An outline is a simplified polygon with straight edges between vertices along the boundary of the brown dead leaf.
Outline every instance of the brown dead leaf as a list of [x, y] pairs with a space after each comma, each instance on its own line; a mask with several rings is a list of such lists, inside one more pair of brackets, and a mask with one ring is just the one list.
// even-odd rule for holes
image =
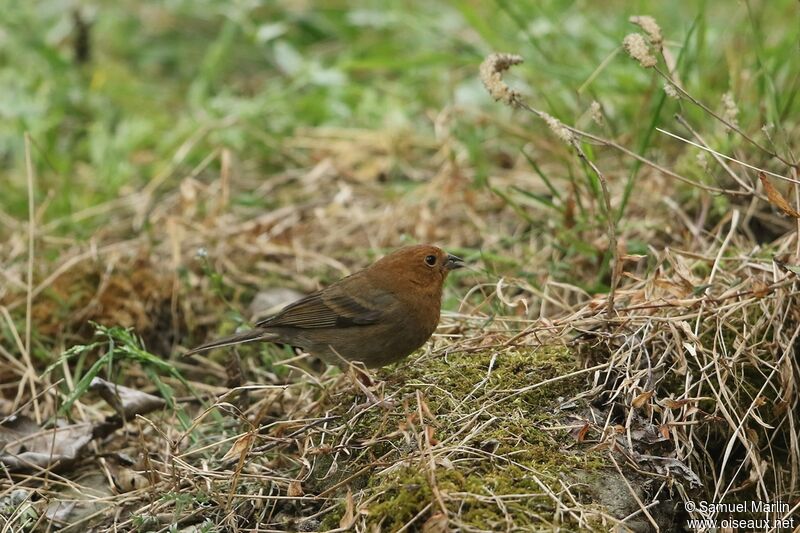
[[664, 406], [670, 409], [680, 409], [685, 405], [691, 402], [693, 400], [687, 399], [676, 400], [668, 398], [662, 401]]
[[435, 428], [431, 426], [425, 426], [425, 430], [427, 439], [431, 446], [434, 446], [440, 443], [438, 440], [435, 436]]
[[564, 210], [563, 215], [563, 223], [565, 228], [569, 229], [575, 226], [576, 220], [576, 209], [577, 205], [575, 199], [574, 194], [571, 192], [566, 201]]
[[747, 440], [754, 445], [757, 445], [760, 439], [759, 438], [759, 433], [755, 430], [752, 428], [746, 428], [745, 431], [746, 437], [747, 435]]
[[759, 178], [763, 185], [770, 203], [776, 207], [786, 215], [795, 218], [800, 218], [800, 212], [796, 211], [774, 186], [770, 182], [765, 174], [763, 172], [759, 174]]
[[149, 475], [135, 465], [126, 461], [122, 461], [117, 458], [112, 457], [108, 457], [106, 463], [113, 482], [116, 488], [122, 493], [129, 492], [150, 486], [157, 479], [157, 474], [151, 471]]
[[691, 290], [684, 285], [686, 284], [680, 284], [663, 278], [661, 279], [657, 279], [653, 282], [655, 286], [668, 292], [672, 296], [683, 299], [687, 297], [691, 294]]
[[647, 391], [640, 394], [635, 397], [632, 402], [632, 407], [637, 409], [641, 408], [648, 403], [655, 393], [652, 389], [651, 391]]
[[[159, 328], [157, 317], [162, 316], [163, 309], [169, 311], [173, 284], [173, 273], [166, 272], [162, 265], [150, 258], [148, 250], [144, 248], [137, 254], [128, 254], [105, 261], [85, 261], [68, 270], [48, 287], [48, 297], [38, 298], [32, 309], [34, 323], [41, 335], [55, 335], [65, 330], [71, 331], [85, 328], [90, 321], [108, 325], [131, 326], [144, 337], [145, 343], [151, 347], [164, 344], [167, 337]], [[73, 312], [65, 319], [58, 311], [63, 301], [69, 301]]]
[[300, 497], [304, 496], [304, 492], [302, 487], [302, 483], [299, 479], [294, 479], [289, 485], [287, 491], [287, 496], [292, 497]]
[[584, 442], [585, 439], [591, 426], [587, 421], [577, 432], [575, 436], [577, 442]]
[[237, 439], [222, 459], [223, 462], [236, 459], [240, 459], [243, 455], [247, 454], [251, 447], [255, 438], [255, 434], [251, 432], [248, 432]]
[[673, 270], [679, 279], [671, 281], [681, 283], [687, 291], [687, 295], [692, 293], [699, 283], [698, 282], [698, 278], [692, 272], [685, 258], [667, 249], [665, 257], [672, 267]]
[[437, 421], [436, 417], [430, 409], [427, 403], [421, 394], [418, 398], [418, 402], [421, 408], [423, 414], [435, 427], [440, 427], [440, 423]]
[[[693, 397], [680, 399], [676, 400], [671, 398], [666, 398], [660, 402], [663, 406], [669, 409], [679, 409], [691, 404], [695, 404], [698, 402], [705, 400], [709, 400], [712, 398], [705, 396], [699, 397]], [[695, 407], [692, 408], [696, 411]]]
[[763, 282], [759, 280], [754, 280], [751, 284], [753, 295], [758, 298], [762, 298], [768, 295], [770, 290], [770, 286]]

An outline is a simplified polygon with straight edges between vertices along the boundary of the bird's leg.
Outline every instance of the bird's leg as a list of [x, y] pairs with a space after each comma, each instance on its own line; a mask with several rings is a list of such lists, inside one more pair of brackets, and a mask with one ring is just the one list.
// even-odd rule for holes
[[359, 383], [359, 386], [363, 387], [372, 388], [376, 386], [376, 385], [381, 386], [383, 382], [375, 382], [372, 375], [367, 370], [356, 365], [351, 365], [350, 369], [353, 374], [355, 378]]
[[[367, 403], [357, 406], [357, 412], [373, 405], [389, 409], [395, 407], [395, 402], [383, 398], [383, 390], [384, 382], [375, 383], [369, 373], [364, 369], [360, 368], [350, 363], [348, 373], [351, 379], [364, 394], [367, 398]], [[377, 397], [371, 388], [379, 388], [381, 398]]]
[[[374, 405], [386, 408], [390, 408], [394, 407], [394, 403], [384, 398], [379, 399], [372, 391], [371, 389], [376, 386], [369, 373], [361, 363], [355, 363], [343, 357], [331, 346], [328, 346], [338, 358], [340, 362], [340, 368], [345, 371], [353, 383], [364, 393], [367, 398], [367, 402], [356, 407], [357, 412]], [[379, 382], [379, 387], [382, 392], [383, 386], [383, 382]]]

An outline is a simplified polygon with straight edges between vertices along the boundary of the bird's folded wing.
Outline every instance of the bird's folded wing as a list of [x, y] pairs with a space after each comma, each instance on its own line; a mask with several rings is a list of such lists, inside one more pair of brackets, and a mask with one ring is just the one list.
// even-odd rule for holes
[[256, 327], [338, 328], [367, 325], [379, 322], [383, 313], [382, 302], [368, 302], [356, 296], [351, 296], [339, 291], [329, 290], [312, 294], [291, 304], [275, 315], [257, 323]]

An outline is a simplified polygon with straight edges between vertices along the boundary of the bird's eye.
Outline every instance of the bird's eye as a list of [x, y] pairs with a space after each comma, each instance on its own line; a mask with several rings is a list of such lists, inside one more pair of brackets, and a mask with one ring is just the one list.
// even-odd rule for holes
[[425, 257], [425, 261], [427, 265], [432, 266], [436, 264], [437, 259], [435, 255], [429, 255]]

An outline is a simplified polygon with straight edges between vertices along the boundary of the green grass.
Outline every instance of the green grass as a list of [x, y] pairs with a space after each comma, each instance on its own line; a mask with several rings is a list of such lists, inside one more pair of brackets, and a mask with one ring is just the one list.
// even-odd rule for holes
[[[477, 66], [486, 53], [497, 50], [521, 53], [527, 62], [512, 75], [524, 85], [537, 106], [571, 124], [597, 99], [609, 110], [608, 128], [629, 138], [640, 151], [662, 151], [667, 141], [652, 135], [656, 117], [666, 124], [679, 104], [664, 102], [659, 83], [620, 53], [586, 85], [604, 59], [615, 52], [623, 36], [634, 29], [627, 16], [646, 12], [657, 17], [669, 42], [684, 44], [679, 56], [687, 90], [716, 108], [722, 93], [731, 88], [739, 101], [760, 104], [741, 106], [741, 123], [756, 128], [796, 113], [798, 102], [793, 96], [798, 83], [794, 25], [784, 23], [794, 15], [793, 1], [761, 4], [702, 2], [678, 10], [652, 1], [599, 6], [577, 2], [475, 2], [455, 0], [432, 6], [423, 2], [396, 4], [323, 2], [315, 9], [283, 9], [267, 5], [178, 2], [163, 6], [128, 1], [102, 4], [83, 9], [91, 25], [92, 61], [78, 66], [72, 56], [73, 22], [56, 1], [33, 3], [3, 0], [1, 25], [4, 45], [0, 57], [0, 158], [7, 163], [4, 180], [11, 183], [0, 201], [2, 209], [21, 219], [26, 209], [21, 135], [29, 130], [37, 146], [38, 202], [53, 194], [43, 220], [57, 218], [142, 186], [166, 166], [178, 148], [199, 130], [207, 130], [173, 175], [195, 166], [213, 147], [230, 146], [243, 159], [256, 161], [264, 173], [283, 165], [279, 140], [299, 127], [334, 125], [349, 127], [407, 127], [430, 135], [431, 125], [425, 111], [450, 105], [483, 107], [495, 115], [509, 115], [492, 104], [476, 80]], [[475, 128], [468, 109], [455, 132], [467, 147], [474, 167], [487, 169], [485, 145], [498, 134], [493, 127]], [[692, 118], [697, 110], [684, 109]], [[724, 13], [725, 25], [716, 23]]]
[[[107, 327], [95, 324], [96, 329], [95, 333], [96, 337], [104, 337], [104, 340], [85, 345], [76, 345], [67, 350], [52, 364], [45, 370], [44, 375], [77, 358], [76, 372], [73, 377], [76, 381], [74, 387], [68, 391], [60, 410], [60, 414], [68, 414], [76, 401], [89, 390], [92, 380], [102, 373], [112, 382], [125, 372], [125, 364], [140, 365], [145, 374], [156, 387], [170, 409], [176, 409], [172, 387], [161, 379], [160, 375], [173, 377], [190, 390], [191, 386], [171, 363], [146, 351], [141, 340], [132, 331], [118, 327]], [[88, 355], [102, 348], [104, 352], [101, 356], [96, 358], [92, 364], [85, 372], [80, 372]], [[191, 424], [182, 409], [177, 409], [177, 415], [186, 430]]]

